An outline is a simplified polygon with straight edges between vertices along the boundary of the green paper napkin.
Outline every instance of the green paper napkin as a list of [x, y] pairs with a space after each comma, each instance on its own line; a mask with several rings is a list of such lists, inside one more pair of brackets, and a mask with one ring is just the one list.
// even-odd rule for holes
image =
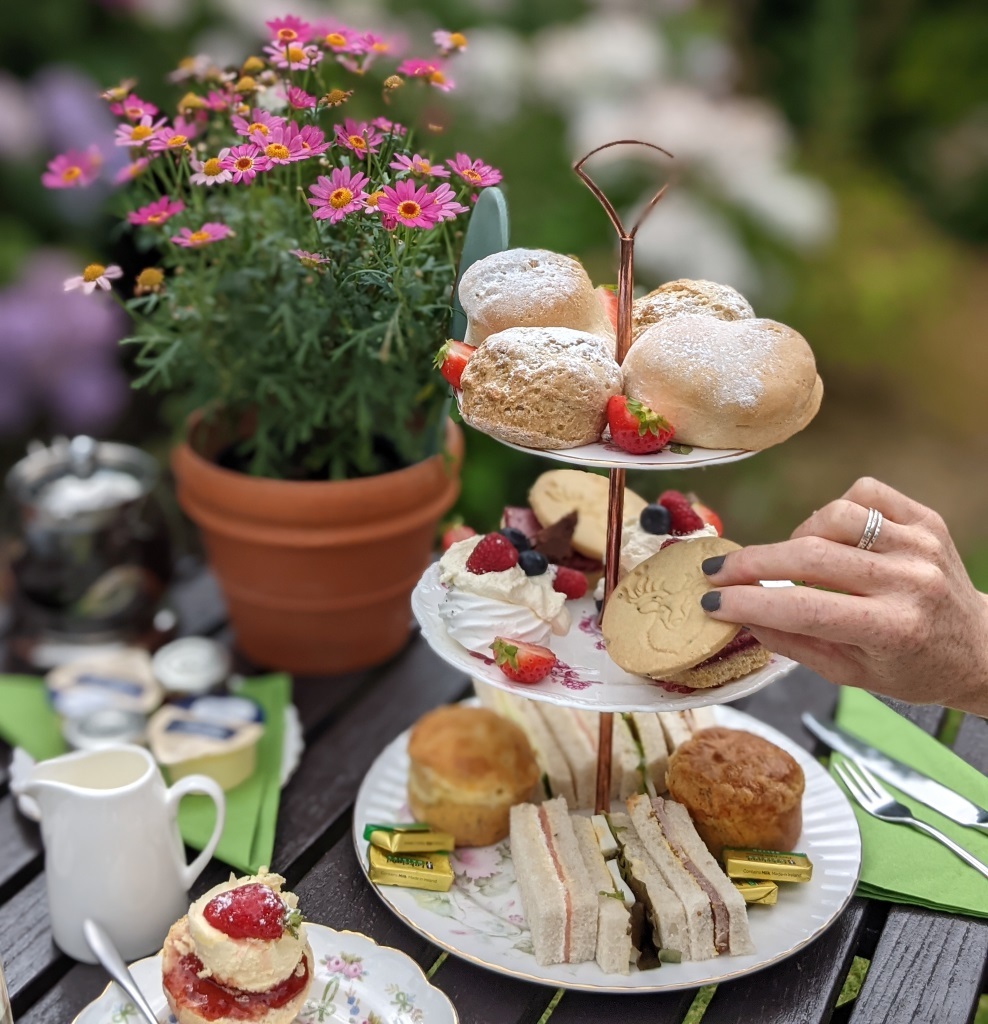
[[[285, 708], [291, 698], [291, 681], [287, 675], [278, 674], [245, 681], [237, 692], [257, 702], [264, 711], [265, 729], [257, 750], [257, 768], [249, 779], [226, 793], [226, 823], [214, 856], [244, 872], [254, 873], [263, 865], [271, 865], [280, 795], [280, 782]], [[0, 737], [13, 746], [20, 746], [38, 761], [56, 756], [66, 751], [57, 718], [48, 701], [43, 681], [39, 678], [23, 676], [2, 676], [0, 680]], [[212, 833], [214, 818], [213, 803], [206, 797], [193, 795], [182, 799], [179, 816], [180, 829], [186, 844], [201, 850]]]
[[[866, 897], [979, 917], [988, 917], [988, 881], [935, 840], [906, 825], [883, 822], [871, 817], [850, 799], [862, 834], [863, 858], [858, 893]], [[842, 688], [835, 719], [843, 728], [885, 753], [913, 767], [982, 806], [988, 806], [988, 778], [954, 754], [948, 748], [866, 692], [853, 688]], [[958, 824], [883, 782], [917, 817], [940, 830], [984, 862], [988, 864], [988, 836]]]

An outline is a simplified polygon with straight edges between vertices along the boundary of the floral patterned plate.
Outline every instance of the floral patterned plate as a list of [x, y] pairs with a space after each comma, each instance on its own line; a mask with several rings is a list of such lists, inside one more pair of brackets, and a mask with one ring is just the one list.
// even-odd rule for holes
[[[458, 1024], [458, 1015], [446, 995], [430, 985], [419, 966], [405, 954], [386, 946], [380, 946], [367, 936], [309, 923], [306, 926], [315, 961], [314, 979], [306, 1002], [296, 1019], [299, 1024]], [[112, 983], [78, 1015], [73, 1024], [113, 1024], [140, 1019], [134, 1006], [117, 986]], [[131, 964], [132, 974], [162, 1024], [175, 1024], [175, 1017], [170, 1014], [162, 989], [160, 954]]]
[[[670, 711], [730, 702], [755, 692], [776, 681], [794, 668], [796, 663], [776, 654], [766, 666], [741, 678], [718, 687], [671, 693], [649, 678], [626, 673], [607, 656], [598, 624], [598, 615], [592, 595], [567, 603], [574, 622], [565, 637], [551, 636], [546, 644], [557, 656], [557, 665], [546, 679], [536, 684], [517, 684], [508, 679], [492, 660], [472, 652], [449, 637], [438, 611], [447, 590], [440, 581], [438, 563], [433, 563], [422, 576], [412, 595], [412, 608], [424, 637], [434, 651], [450, 664], [497, 687], [532, 699], [598, 711]], [[765, 586], [788, 586], [792, 584], [766, 582]]]
[[[595, 962], [541, 966], [534, 959], [529, 931], [522, 914], [508, 840], [489, 847], [462, 850], [453, 856], [455, 882], [448, 894], [395, 887], [376, 887], [379, 896], [408, 925], [438, 945], [471, 962], [508, 975], [557, 987], [615, 993], [675, 990], [719, 983], [767, 967], [798, 951], [822, 934], [839, 916], [854, 892], [861, 864], [861, 843], [856, 819], [846, 797], [822, 767], [808, 752], [774, 729], [745, 714], [726, 707], [715, 707], [717, 723], [758, 734], [788, 751], [804, 769], [806, 784], [803, 805], [803, 831], [796, 848], [809, 856], [814, 874], [809, 883], [782, 884], [776, 907], [750, 906], [749, 921], [756, 952], [746, 956], [723, 956], [704, 961], [665, 964], [657, 970], [639, 971], [633, 967], [628, 976], [604, 974]], [[412, 820], [406, 802], [408, 732], [395, 739], [379, 756], [362, 783], [354, 811], [354, 839], [361, 865], [367, 872], [367, 844], [361, 837], [366, 823]]]

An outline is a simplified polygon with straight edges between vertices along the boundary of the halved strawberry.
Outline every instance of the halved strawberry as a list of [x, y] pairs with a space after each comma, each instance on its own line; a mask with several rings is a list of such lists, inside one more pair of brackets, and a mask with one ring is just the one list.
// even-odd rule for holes
[[455, 339], [448, 339], [437, 353], [434, 360], [434, 365], [452, 387], [459, 389], [463, 370], [475, 350], [475, 348]]
[[491, 646], [496, 663], [507, 677], [513, 681], [523, 683], [537, 683], [548, 675], [556, 663], [556, 657], [550, 650], [542, 646], [497, 636]]
[[479, 541], [470, 554], [465, 565], [467, 571], [478, 575], [510, 569], [518, 563], [518, 552], [514, 545], [500, 533], [488, 533]]
[[452, 523], [445, 528], [441, 535], [440, 546], [442, 551], [445, 552], [455, 543], [467, 539], [476, 535], [477, 531], [468, 525], [461, 523]]
[[691, 492], [687, 496], [693, 509], [706, 525], [713, 526], [719, 536], [723, 536], [723, 524], [721, 519], [718, 514], [700, 501], [695, 494]]
[[618, 303], [616, 286], [602, 285], [595, 288], [595, 295], [609, 319], [614, 330], [617, 331]]
[[568, 601], [581, 598], [586, 594], [588, 587], [587, 578], [583, 573], [571, 568], [559, 565], [556, 569], [552, 584], [554, 590], [565, 595]]
[[296, 931], [302, 917], [286, 905], [278, 894], [269, 887], [260, 883], [250, 883], [222, 893], [211, 900], [204, 909], [203, 916], [210, 925], [234, 939], [249, 938], [271, 940], [279, 939], [285, 930]]
[[660, 415], [654, 412], [640, 402], [622, 395], [610, 397], [607, 406], [607, 418], [613, 443], [622, 449], [633, 454], [647, 454], [659, 451], [671, 440], [675, 429]]

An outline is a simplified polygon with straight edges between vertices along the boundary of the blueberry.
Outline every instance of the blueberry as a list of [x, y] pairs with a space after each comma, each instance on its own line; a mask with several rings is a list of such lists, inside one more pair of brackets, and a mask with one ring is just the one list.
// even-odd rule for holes
[[519, 553], [529, 550], [531, 546], [527, 537], [523, 532], [515, 528], [509, 527], [505, 527], [497, 531], [512, 544]]
[[536, 576], [544, 574], [547, 570], [548, 566], [548, 561], [545, 556], [533, 550], [523, 550], [519, 555], [518, 564], [527, 576]]
[[654, 535], [661, 535], [668, 534], [671, 526], [671, 518], [668, 510], [662, 504], [649, 504], [642, 511], [640, 515], [640, 524], [643, 530]]

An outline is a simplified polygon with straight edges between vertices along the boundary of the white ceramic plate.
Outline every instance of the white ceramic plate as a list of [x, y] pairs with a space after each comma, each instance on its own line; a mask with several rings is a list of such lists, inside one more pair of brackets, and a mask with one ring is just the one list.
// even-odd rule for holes
[[[524, 922], [507, 839], [491, 847], [462, 850], [453, 857], [456, 879], [449, 893], [435, 893], [397, 887], [375, 887], [378, 894], [403, 921], [437, 945], [473, 963], [512, 976], [557, 987], [615, 993], [665, 991], [719, 983], [770, 966], [808, 945], [833, 923], [854, 893], [861, 864], [861, 844], [856, 818], [844, 794], [811, 755], [781, 733], [734, 709], [719, 707], [714, 710], [719, 724], [756, 733], [788, 751], [804, 769], [806, 784], [803, 807], [803, 831], [796, 849], [807, 854], [814, 868], [810, 883], [781, 883], [777, 906], [748, 908], [754, 955], [724, 956], [705, 961], [665, 964], [657, 970], [639, 971], [633, 967], [629, 976], [604, 974], [595, 962], [540, 967], [532, 956], [530, 934]], [[366, 823], [412, 820], [406, 802], [408, 732], [395, 739], [378, 757], [362, 783], [354, 811], [354, 840], [362, 867], [367, 871], [367, 845], [361, 837]]]
[[[776, 654], [764, 668], [721, 686], [684, 693], [667, 691], [646, 677], [630, 674], [614, 663], [606, 652], [598, 624], [598, 615], [592, 595], [566, 603], [573, 620], [566, 636], [551, 636], [546, 644], [558, 658], [557, 665], [546, 679], [536, 684], [514, 684], [490, 659], [471, 652], [449, 636], [438, 611], [447, 591], [439, 579], [439, 564], [434, 562], [423, 575], [412, 594], [412, 608], [423, 635], [434, 651], [450, 664], [501, 689], [523, 695], [527, 698], [599, 711], [670, 711], [731, 702], [761, 689], [785, 675], [795, 667], [797, 663]], [[789, 586], [789, 583], [767, 583], [768, 586]]]
[[[583, 468], [593, 468], [637, 470], [675, 470], [731, 463], [756, 455], [756, 451], [735, 449], [727, 450], [701, 448], [673, 443], [661, 451], [650, 455], [634, 455], [623, 450], [610, 442], [609, 435], [605, 435], [601, 440], [570, 449], [546, 449], [528, 448], [494, 437], [498, 442], [521, 452], [537, 455]], [[476, 426], [462, 411], [462, 391], [454, 391], [458, 409], [465, 423]]]
[[[371, 1019], [374, 1013], [383, 1024], [457, 1024], [458, 1016], [446, 995], [430, 985], [420, 967], [405, 954], [389, 947], [380, 946], [364, 935], [308, 923], [307, 930], [315, 961], [315, 972], [308, 998], [296, 1019], [301, 1024], [354, 1024]], [[119, 1024], [123, 1021], [140, 1019], [131, 1000], [112, 982], [104, 992], [78, 1015], [72, 1024]], [[131, 972], [160, 1022], [174, 1022], [162, 990], [161, 954], [138, 961], [131, 966]]]

